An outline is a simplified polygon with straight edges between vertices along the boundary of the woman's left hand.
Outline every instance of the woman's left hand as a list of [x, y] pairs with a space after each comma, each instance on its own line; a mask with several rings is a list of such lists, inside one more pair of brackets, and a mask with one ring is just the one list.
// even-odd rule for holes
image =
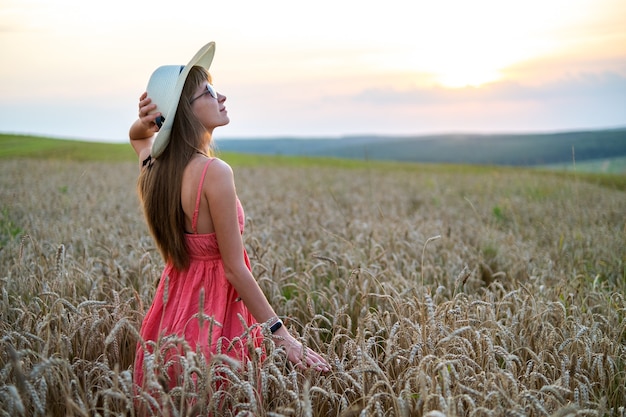
[[306, 347], [296, 339], [283, 327], [274, 336], [276, 345], [284, 348], [286, 352], [288, 360], [300, 369], [307, 369], [311, 368], [320, 372], [327, 372], [331, 370], [331, 368], [327, 361], [320, 355], [308, 347]]

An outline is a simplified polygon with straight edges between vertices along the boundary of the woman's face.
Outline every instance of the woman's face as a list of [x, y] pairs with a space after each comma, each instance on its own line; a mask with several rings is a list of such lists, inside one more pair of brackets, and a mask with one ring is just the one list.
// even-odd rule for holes
[[208, 131], [212, 132], [215, 127], [227, 125], [230, 121], [224, 104], [226, 97], [218, 93], [208, 81], [205, 81], [197, 88], [191, 100], [191, 105], [193, 113]]

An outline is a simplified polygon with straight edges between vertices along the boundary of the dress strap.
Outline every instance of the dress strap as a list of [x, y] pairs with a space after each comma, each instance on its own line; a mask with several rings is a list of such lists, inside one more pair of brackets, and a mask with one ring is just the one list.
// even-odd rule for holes
[[215, 158], [211, 158], [206, 163], [201, 176], [197, 192], [196, 202], [192, 220], [192, 229], [194, 234], [197, 234], [197, 222], [199, 211], [201, 199], [203, 185], [207, 170], [209, 165]]

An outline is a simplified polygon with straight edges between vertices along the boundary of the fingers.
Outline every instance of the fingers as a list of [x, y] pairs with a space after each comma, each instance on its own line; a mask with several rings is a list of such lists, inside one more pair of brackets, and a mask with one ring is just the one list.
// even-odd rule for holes
[[147, 97], [147, 92], [144, 92], [140, 97], [138, 107], [139, 108], [138, 113], [139, 118], [143, 124], [155, 131], [159, 131], [155, 121], [157, 117], [161, 116], [161, 112], [152, 112], [157, 108], [156, 104], [151, 103], [151, 98]]
[[292, 363], [299, 369], [314, 369], [320, 372], [327, 372], [331, 370], [331, 368], [327, 361], [319, 354], [308, 347], [305, 346], [285, 330], [281, 336], [273, 336], [277, 346], [284, 348], [288, 360]]
[[139, 115], [140, 117], [145, 116], [146, 112], [145, 111], [145, 107], [151, 103], [151, 99], [147, 97], [147, 92], [145, 92], [140, 96], [138, 105], [139, 109]]
[[331, 370], [330, 366], [324, 358], [316, 352], [307, 347], [303, 349], [303, 345], [298, 342], [294, 343], [288, 348], [287, 355], [288, 359], [299, 369], [304, 370], [309, 369], [313, 369], [320, 372], [327, 372]]
[[140, 97], [139, 106], [138, 104], [139, 110], [139, 118], [143, 118], [149, 115], [149, 113], [156, 109], [157, 106], [151, 102], [151, 99], [146, 96], [146, 92]]
[[306, 362], [307, 366], [321, 372], [326, 372], [330, 371], [330, 366], [324, 358], [320, 355], [309, 348], [308, 348], [304, 358]]

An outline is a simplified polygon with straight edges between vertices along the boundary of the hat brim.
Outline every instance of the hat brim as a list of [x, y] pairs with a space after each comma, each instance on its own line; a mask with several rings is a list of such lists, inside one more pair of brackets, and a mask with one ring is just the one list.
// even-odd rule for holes
[[169, 143], [174, 119], [184, 84], [190, 71], [193, 66], [200, 66], [204, 68], [208, 71], [213, 59], [215, 51], [215, 42], [209, 42], [199, 50], [182, 70], [179, 75], [176, 83], [172, 102], [170, 107], [167, 112], [168, 117], [165, 120], [154, 140], [151, 150], [151, 156], [158, 159]]

